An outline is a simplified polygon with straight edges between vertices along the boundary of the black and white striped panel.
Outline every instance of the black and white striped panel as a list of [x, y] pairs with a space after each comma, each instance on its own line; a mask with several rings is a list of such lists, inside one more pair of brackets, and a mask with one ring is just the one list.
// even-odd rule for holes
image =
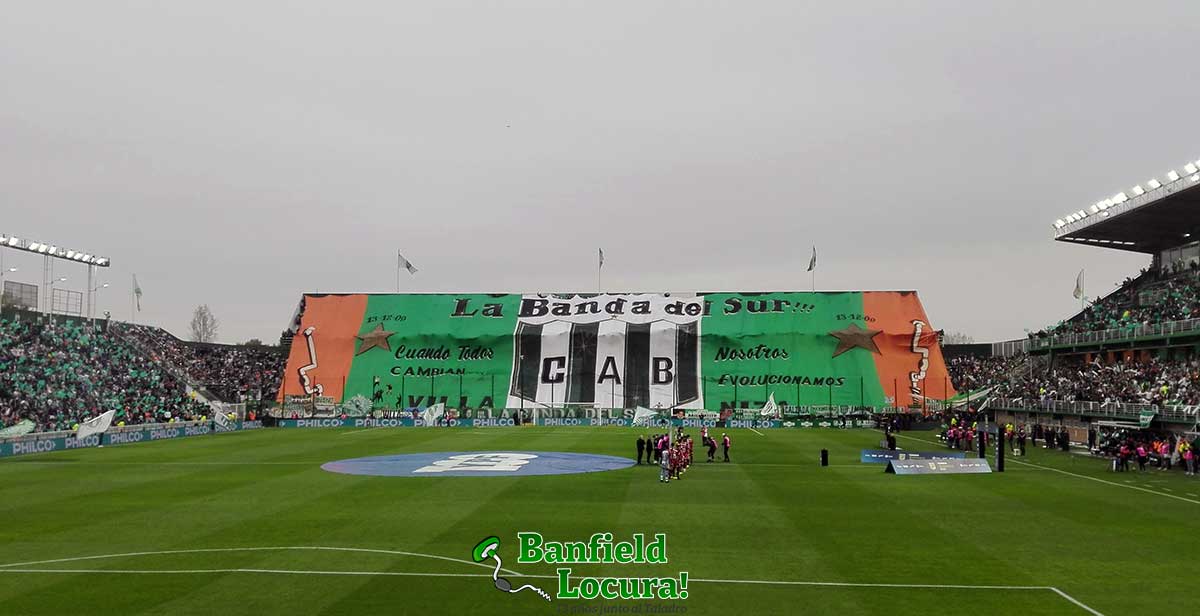
[[567, 404], [619, 408], [647, 407], [666, 408], [700, 402], [698, 324], [692, 323], [679, 325], [666, 321], [641, 324], [610, 320], [591, 323], [550, 322], [540, 325], [519, 323], [516, 332], [510, 406], [522, 400], [540, 405], [560, 406]]

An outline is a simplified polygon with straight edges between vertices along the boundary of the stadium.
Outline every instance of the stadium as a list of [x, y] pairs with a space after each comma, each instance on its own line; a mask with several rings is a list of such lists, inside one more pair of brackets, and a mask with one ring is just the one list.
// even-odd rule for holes
[[[0, 614], [952, 614], [1116, 614], [1163, 610], [1190, 613], [1200, 498], [1200, 187], [1198, 152], [1152, 151], [1135, 160], [1181, 159], [1181, 164], [1134, 184], [1132, 172], [1064, 167], [1105, 197], [1083, 207], [1059, 202], [964, 216], [964, 238], [941, 232], [945, 218], [920, 211], [923, 187], [902, 194], [912, 229], [828, 203], [760, 212], [740, 201], [748, 189], [727, 158], [721, 170], [681, 153], [704, 148], [677, 133], [625, 130], [615, 156], [654, 169], [652, 186], [630, 206], [607, 205], [614, 184], [644, 180], [630, 169], [560, 194], [474, 173], [473, 164], [546, 182], [599, 161], [602, 136], [560, 135], [562, 124], [518, 146], [508, 130], [556, 116], [545, 109], [463, 137], [458, 113], [431, 133], [455, 144], [449, 153], [413, 123], [395, 143], [357, 125], [356, 111], [338, 116], [336, 138], [272, 89], [258, 122], [279, 114], [299, 141], [207, 129], [229, 142], [209, 147], [199, 128], [173, 121], [169, 139], [187, 173], [160, 159], [139, 171], [145, 186], [110, 179], [136, 165], [150, 133], [98, 136], [76, 125], [79, 147], [121, 142], [80, 167], [65, 140], [25, 140], [43, 99], [29, 94], [0, 123], [29, 165], [0, 187], [7, 201], [141, 193], [157, 201], [160, 181], [192, 191], [160, 193], [198, 207], [74, 216], [26, 205], [0, 222]], [[438, 207], [415, 206], [396, 222], [361, 189], [391, 187], [394, 175], [448, 196]], [[260, 60], [205, 52], [180, 64], [201, 72], [219, 64], [249, 103], [264, 85], [235, 77]], [[450, 177], [378, 168], [358, 150], [378, 138], [415, 165], [448, 164]], [[327, 179], [297, 160], [353, 152], [355, 172], [386, 179], [374, 184], [356, 175]], [[509, 101], [481, 72], [465, 94], [429, 97], [427, 112], [466, 100]], [[991, 275], [960, 276], [955, 260], [1005, 244]], [[999, 313], [1026, 332], [977, 343], [941, 324], [1000, 332]], [[1008, 217], [1038, 228], [1035, 249], [990, 226]], [[357, 37], [360, 21], [335, 57], [392, 57]], [[978, 197], [991, 172], [956, 161], [972, 182], [949, 200]], [[825, 266], [855, 272], [865, 288], [824, 288]], [[1032, 254], [1015, 292], [997, 292], [1021, 249]], [[7, 67], [18, 83], [54, 88], [13, 68], [50, 66], [31, 53]], [[269, 31], [247, 20], [224, 32], [231, 44], [274, 53], [234, 33]], [[347, 205], [304, 209], [324, 180]], [[214, 26], [141, 17], [182, 38]], [[60, 187], [35, 172], [42, 155], [62, 159]], [[638, 76], [643, 58], [581, 61], [598, 75], [613, 61]], [[1070, 304], [1037, 303], [1042, 282], [1063, 287]], [[559, 204], [592, 192], [596, 209], [563, 214]], [[214, 162], [253, 152], [250, 175]], [[147, 72], [155, 54], [111, 52]], [[527, 57], [507, 43], [468, 56]], [[1120, 281], [1103, 294], [1091, 293], [1093, 271]], [[669, 201], [695, 181], [703, 185], [685, 208]], [[825, 216], [832, 222], [798, 244], [793, 235]], [[407, 31], [412, 36], [451, 32], [435, 20]], [[782, 253], [768, 252], [774, 226], [790, 237]], [[722, 216], [694, 224], [710, 195]], [[223, 190], [261, 205], [218, 206]], [[661, 169], [635, 150], [675, 153]], [[451, 52], [431, 64], [470, 74]], [[2, 25], [22, 51], [45, 48]], [[761, 153], [733, 152], [766, 169], [777, 164]], [[463, 201], [494, 198], [498, 205], [459, 210]], [[854, 191], [872, 194], [871, 180], [856, 172]], [[381, 276], [361, 257], [384, 254]], [[105, 89], [79, 96], [103, 108]], [[330, 91], [361, 92], [331, 76]], [[649, 101], [675, 99], [643, 84]], [[1073, 280], [1045, 281], [1070, 266]], [[545, 198], [547, 210], [519, 205]], [[501, 154], [465, 153], [464, 144]]]

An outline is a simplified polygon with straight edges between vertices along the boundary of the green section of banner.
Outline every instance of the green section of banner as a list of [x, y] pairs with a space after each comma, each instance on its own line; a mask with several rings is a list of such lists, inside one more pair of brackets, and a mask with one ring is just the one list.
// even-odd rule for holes
[[760, 408], [772, 394], [777, 402], [792, 405], [838, 405], [883, 406], [884, 398], [872, 352], [862, 348], [852, 348], [834, 357], [840, 341], [830, 333], [844, 330], [853, 324], [866, 329], [871, 324], [864, 313], [862, 293], [790, 293], [748, 294], [718, 293], [704, 296], [710, 303], [710, 314], [702, 322], [702, 370], [707, 408], [729, 406]]
[[408, 295], [369, 295], [351, 370], [347, 376], [346, 399], [360, 394], [373, 401], [376, 408], [399, 408], [422, 407], [441, 401], [452, 407], [503, 407], [512, 369], [513, 333], [521, 295], [436, 295], [412, 294]]

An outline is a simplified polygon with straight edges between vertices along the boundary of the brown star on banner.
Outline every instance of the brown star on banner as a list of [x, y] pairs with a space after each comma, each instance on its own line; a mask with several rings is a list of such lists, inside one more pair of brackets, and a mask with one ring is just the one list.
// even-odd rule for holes
[[864, 329], [852, 322], [845, 329], [828, 332], [830, 335], [838, 339], [838, 345], [832, 356], [835, 357], [854, 348], [862, 348], [880, 355], [880, 351], [873, 339], [881, 330]]
[[382, 324], [377, 324], [375, 329], [362, 335], [356, 336], [362, 343], [355, 356], [360, 355], [373, 348], [378, 347], [391, 352], [389, 337], [395, 333], [384, 330]]

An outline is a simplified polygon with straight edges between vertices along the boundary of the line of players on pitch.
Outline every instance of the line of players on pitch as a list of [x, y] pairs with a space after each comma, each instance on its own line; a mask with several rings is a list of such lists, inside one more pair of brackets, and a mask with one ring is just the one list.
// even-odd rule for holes
[[[660, 482], [669, 482], [671, 478], [681, 479], [682, 475], [694, 460], [693, 451], [693, 441], [690, 435], [684, 433], [682, 428], [678, 428], [674, 440], [667, 434], [652, 435], [648, 438], [639, 435], [637, 443], [638, 464], [642, 464], [643, 454], [647, 464], [656, 464], [660, 466]], [[708, 427], [701, 429], [702, 445], [707, 448], [707, 462], [713, 463], [717, 447], [717, 441], [708, 434]], [[722, 433], [723, 462], [730, 462], [729, 452], [731, 447], [731, 440], [727, 433]]]

